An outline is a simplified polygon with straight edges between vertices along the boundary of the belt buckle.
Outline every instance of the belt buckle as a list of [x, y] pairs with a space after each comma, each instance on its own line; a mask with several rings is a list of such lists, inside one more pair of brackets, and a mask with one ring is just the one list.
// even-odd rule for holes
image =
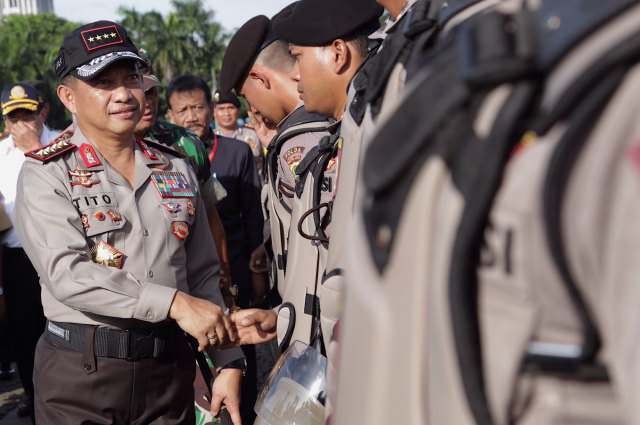
[[153, 330], [150, 330], [148, 334], [141, 333], [140, 330], [134, 330], [126, 329], [128, 341], [127, 360], [132, 361], [153, 357], [154, 350], [155, 334]]

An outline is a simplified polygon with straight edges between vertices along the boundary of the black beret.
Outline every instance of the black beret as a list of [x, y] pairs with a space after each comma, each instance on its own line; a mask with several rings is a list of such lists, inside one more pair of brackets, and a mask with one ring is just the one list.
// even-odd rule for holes
[[277, 39], [272, 30], [271, 20], [262, 14], [251, 19], [241, 26], [231, 39], [225, 52], [219, 78], [220, 87], [221, 91], [229, 91], [235, 88], [246, 76], [253, 63], [261, 51]]
[[240, 102], [238, 98], [235, 94], [230, 91], [223, 91], [217, 90], [214, 95], [213, 102], [214, 100], [214, 106], [221, 104], [230, 103], [234, 105], [239, 108], [240, 106]]
[[358, 33], [373, 33], [380, 25], [378, 20], [385, 9], [373, 0], [301, 0], [294, 8], [280, 12], [273, 20], [273, 30], [278, 37], [290, 43], [306, 46], [319, 46], [328, 44], [336, 39]]

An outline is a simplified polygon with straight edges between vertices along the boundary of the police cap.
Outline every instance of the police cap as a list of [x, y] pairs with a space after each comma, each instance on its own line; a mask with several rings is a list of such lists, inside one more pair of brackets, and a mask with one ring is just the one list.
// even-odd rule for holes
[[358, 33], [373, 33], [380, 25], [378, 20], [384, 10], [375, 0], [301, 0], [295, 7], [281, 12], [273, 21], [273, 29], [277, 36], [290, 43], [305, 46], [320, 46], [329, 44], [336, 39]]
[[17, 109], [24, 109], [35, 112], [39, 111], [44, 104], [44, 101], [35, 87], [26, 83], [15, 83], [9, 85], [4, 88], [0, 96], [2, 111], [2, 115], [6, 116], [13, 111]]
[[277, 39], [272, 30], [270, 19], [262, 14], [251, 19], [241, 26], [231, 39], [225, 52], [219, 79], [220, 87], [222, 91], [229, 91], [237, 86], [246, 76], [256, 58], [261, 51]]
[[230, 103], [234, 105], [239, 108], [240, 106], [240, 102], [238, 98], [235, 94], [230, 91], [223, 91], [217, 90], [214, 95], [213, 102], [214, 100], [214, 106], [221, 104]]
[[73, 75], [82, 80], [90, 80], [106, 67], [115, 62], [126, 59], [144, 62], [138, 55], [138, 49], [128, 37], [126, 29], [120, 25], [110, 21], [98, 21], [81, 26], [66, 35], [63, 40], [57, 56], [54, 61], [54, 67], [57, 77], [61, 81], [69, 74]]

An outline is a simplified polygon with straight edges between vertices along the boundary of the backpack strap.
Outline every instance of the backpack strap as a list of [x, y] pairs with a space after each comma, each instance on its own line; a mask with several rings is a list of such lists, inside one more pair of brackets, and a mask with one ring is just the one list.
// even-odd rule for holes
[[[267, 170], [266, 177], [274, 192], [278, 193], [279, 189], [276, 185], [278, 169], [278, 160], [283, 144], [291, 138], [304, 133], [325, 131], [328, 125], [330, 124], [327, 118], [322, 116], [305, 111], [303, 107], [299, 107], [290, 114], [285, 120], [277, 133], [270, 142], [267, 148], [267, 152], [264, 160], [266, 165], [265, 169]], [[285, 203], [281, 201], [281, 203], [286, 210], [290, 212], [290, 208]]]

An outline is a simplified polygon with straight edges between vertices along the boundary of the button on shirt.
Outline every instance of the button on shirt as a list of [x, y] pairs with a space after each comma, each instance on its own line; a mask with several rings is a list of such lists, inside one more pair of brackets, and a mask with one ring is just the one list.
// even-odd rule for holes
[[[25, 160], [25, 156], [23, 152], [16, 147], [11, 135], [0, 142], [0, 190], [1, 200], [5, 211], [13, 223], [13, 213], [16, 196], [16, 188], [19, 172]], [[22, 247], [21, 243], [15, 230], [12, 228], [5, 233], [0, 239], [0, 243], [5, 246], [12, 248], [18, 248]], [[60, 134], [58, 132], [50, 129], [44, 124], [42, 133], [40, 137], [40, 143], [44, 145], [49, 143]]]
[[[143, 327], [166, 320], [175, 292], [180, 290], [224, 307], [218, 284], [219, 262], [208, 226], [204, 205], [198, 191], [198, 181], [192, 169], [185, 161], [165, 153], [153, 160], [135, 143], [135, 175], [133, 187], [103, 159], [95, 147], [91, 157], [99, 161], [84, 162], [81, 152], [91, 146], [79, 128], [70, 140], [78, 149], [60, 154], [46, 163], [30, 158], [25, 162], [20, 176], [15, 211], [22, 218], [16, 225], [26, 251], [40, 276], [45, 317], [53, 321], [79, 323], [121, 328]], [[122, 253], [120, 268], [98, 264], [92, 260], [91, 247], [106, 243]], [[188, 185], [193, 196], [180, 192], [164, 193], [152, 180], [160, 173], [172, 173]], [[243, 355], [239, 349], [213, 352], [214, 365], [222, 366]], [[83, 180], [69, 174], [78, 169], [85, 173]], [[157, 151], [147, 148], [152, 157]], [[164, 163], [163, 157], [169, 158], [169, 164]]]

